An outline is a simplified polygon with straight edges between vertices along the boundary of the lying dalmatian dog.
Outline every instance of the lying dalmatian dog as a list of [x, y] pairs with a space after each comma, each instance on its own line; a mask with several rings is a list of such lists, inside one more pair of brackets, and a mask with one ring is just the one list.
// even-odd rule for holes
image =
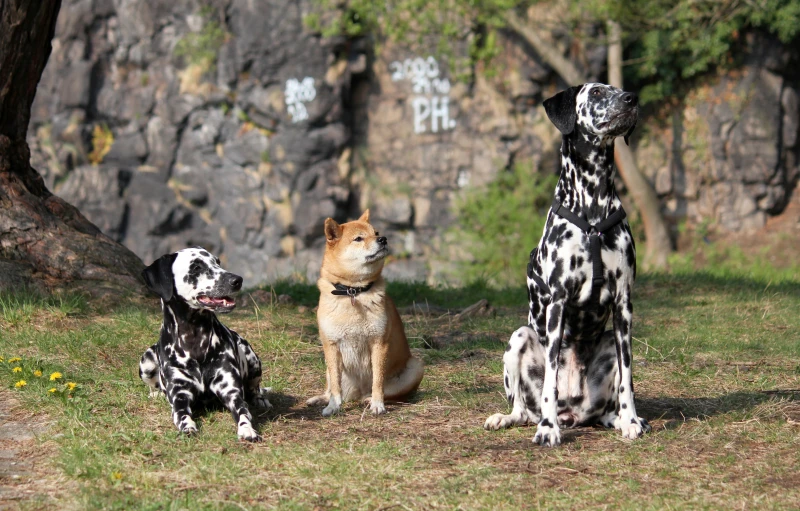
[[141, 379], [151, 387], [151, 398], [164, 392], [172, 408], [173, 422], [182, 433], [193, 434], [198, 430], [192, 418], [192, 406], [212, 397], [217, 397], [231, 413], [238, 426], [238, 438], [256, 443], [262, 439], [252, 426], [252, 417], [246, 402], [265, 408], [272, 408], [266, 397], [267, 390], [260, 387], [262, 373], [261, 362], [245, 339], [223, 325], [217, 318], [215, 313], [229, 313], [235, 306], [234, 296], [241, 290], [243, 278], [222, 269], [218, 259], [200, 247], [178, 251], [161, 257], [143, 271], [142, 275], [148, 288], [160, 296], [163, 314], [163, 321], [158, 342], [146, 350], [140, 361], [139, 372]]
[[[647, 421], [637, 416], [634, 401], [631, 360], [631, 290], [635, 275], [635, 248], [631, 232], [614, 185], [614, 139], [624, 135], [626, 144], [639, 116], [637, 95], [604, 84], [590, 83], [566, 90], [543, 102], [547, 115], [562, 134], [561, 173], [541, 241], [531, 253], [527, 273], [529, 304], [528, 325], [513, 333], [504, 356], [504, 387], [512, 409], [511, 414], [494, 414], [486, 420], [484, 427], [491, 430], [523, 424], [538, 424], [533, 441], [543, 446], [558, 446], [561, 442], [560, 428], [598, 424], [620, 430], [624, 438], [635, 439], [651, 429]], [[613, 317], [613, 331], [605, 331], [608, 317]]]

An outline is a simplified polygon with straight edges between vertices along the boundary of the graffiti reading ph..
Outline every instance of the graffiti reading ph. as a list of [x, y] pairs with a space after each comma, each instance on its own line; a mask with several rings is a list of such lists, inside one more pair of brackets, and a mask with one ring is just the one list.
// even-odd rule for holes
[[315, 81], [313, 77], [306, 77], [301, 81], [293, 78], [286, 81], [285, 92], [285, 101], [289, 115], [290, 115], [293, 123], [297, 123], [308, 119], [308, 112], [305, 104], [314, 100], [316, 96]]
[[440, 77], [440, 72], [438, 63], [434, 57], [430, 56], [425, 59], [419, 57], [406, 59], [402, 62], [398, 61], [391, 62], [389, 66], [391, 73], [392, 81], [410, 81], [412, 85], [412, 91], [414, 95], [411, 99], [411, 103], [414, 119], [414, 132], [418, 133], [446, 131], [454, 129], [456, 125], [456, 120], [450, 118], [449, 101], [450, 83], [448, 79]]

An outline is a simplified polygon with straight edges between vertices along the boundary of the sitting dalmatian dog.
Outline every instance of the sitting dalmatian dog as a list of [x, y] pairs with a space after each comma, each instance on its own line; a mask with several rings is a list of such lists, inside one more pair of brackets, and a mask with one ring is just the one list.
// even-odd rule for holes
[[223, 325], [217, 318], [215, 313], [229, 313], [235, 306], [234, 295], [240, 291], [243, 278], [222, 269], [218, 259], [200, 247], [181, 250], [161, 257], [143, 271], [143, 277], [148, 288], [160, 296], [163, 314], [159, 341], [144, 352], [139, 365], [140, 378], [151, 387], [151, 397], [164, 392], [172, 408], [173, 422], [181, 432], [190, 435], [198, 431], [192, 417], [192, 406], [215, 396], [231, 412], [238, 427], [238, 438], [256, 443], [262, 439], [252, 426], [252, 417], [246, 402], [265, 408], [272, 408], [266, 397], [267, 390], [260, 387], [262, 373], [261, 362], [245, 339]]
[[[624, 438], [635, 439], [651, 429], [647, 421], [637, 416], [634, 403], [631, 354], [632, 286], [635, 275], [635, 250], [633, 238], [614, 184], [614, 139], [623, 135], [626, 143], [636, 124], [638, 115], [638, 99], [636, 95], [604, 84], [588, 83], [562, 92], [543, 102], [547, 115], [562, 134], [561, 173], [541, 241], [531, 253], [527, 271], [529, 302], [529, 325], [514, 331], [504, 355], [504, 387], [512, 409], [511, 414], [494, 414], [486, 420], [484, 427], [491, 430], [523, 424], [538, 424], [533, 441], [543, 446], [558, 446], [561, 442], [560, 428], [598, 424], [620, 430]], [[605, 331], [608, 318], [613, 317], [613, 330]]]

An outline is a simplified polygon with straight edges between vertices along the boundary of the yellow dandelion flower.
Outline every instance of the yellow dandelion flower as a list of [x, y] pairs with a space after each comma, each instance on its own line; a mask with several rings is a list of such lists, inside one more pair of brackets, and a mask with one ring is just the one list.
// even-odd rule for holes
[[12, 369], [12, 372], [17, 373], [22, 372], [22, 368], [18, 366]]
[[9, 365], [10, 364], [12, 364], [18, 362], [22, 360], [20, 357], [14, 357], [8, 360]]
[[62, 378], [62, 373], [58, 372], [52, 372], [50, 376], [50, 381], [54, 381]]
[[68, 382], [64, 385], [66, 386], [68, 390], [72, 391], [77, 387], [77, 383], [72, 382]]
[[0, 362], [3, 362], [4, 360], [4, 359], [1, 355], [0, 357]]
[[111, 474], [111, 478], [114, 480], [120, 480], [123, 478], [123, 474], [120, 472], [112, 472]]
[[55, 388], [51, 388], [47, 390], [49, 391], [48, 392], [52, 394], [57, 392], [57, 389]]
[[41, 377], [43, 373], [42, 372], [41, 370], [37, 370], [33, 372], [33, 375], [36, 377]]
[[15, 386], [17, 388], [21, 388], [27, 385], [27, 383], [25, 380], [21, 380], [17, 382], [16, 381]]

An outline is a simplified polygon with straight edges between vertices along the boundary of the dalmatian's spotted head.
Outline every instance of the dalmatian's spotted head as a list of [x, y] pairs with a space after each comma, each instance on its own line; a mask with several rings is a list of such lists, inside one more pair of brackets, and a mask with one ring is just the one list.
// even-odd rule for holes
[[174, 299], [178, 299], [184, 302], [192, 309], [224, 313], [229, 312], [235, 308], [235, 295], [241, 290], [243, 279], [239, 276], [229, 272], [221, 268], [219, 259], [201, 247], [182, 249], [176, 253], [164, 255], [144, 270], [142, 275], [149, 289], [159, 295], [167, 303]]
[[626, 92], [612, 86], [598, 83], [589, 83], [569, 88], [544, 101], [546, 113], [555, 126], [566, 136], [576, 130], [607, 139], [623, 136], [627, 145], [630, 136], [636, 126], [638, 115], [638, 96], [634, 93]]

